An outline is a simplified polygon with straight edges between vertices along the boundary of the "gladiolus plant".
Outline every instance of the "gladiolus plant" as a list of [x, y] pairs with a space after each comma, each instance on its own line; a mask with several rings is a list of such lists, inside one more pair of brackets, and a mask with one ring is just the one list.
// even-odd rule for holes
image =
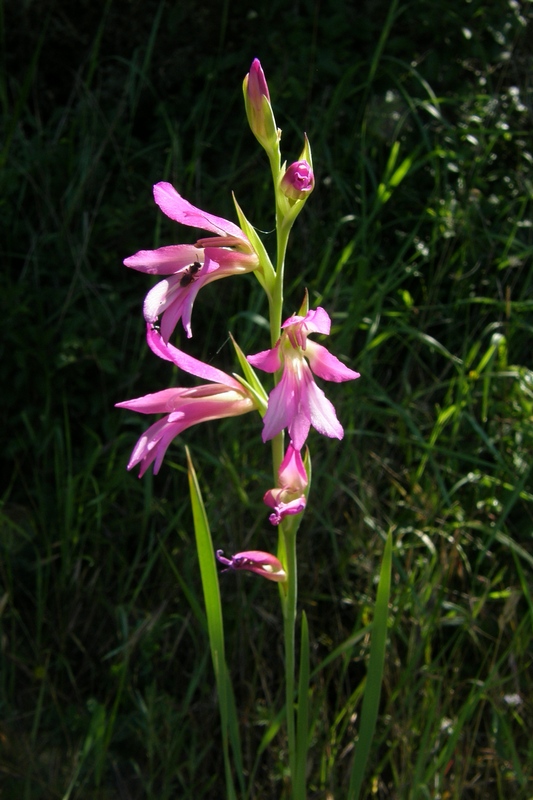
[[[238, 719], [225, 660], [222, 614], [217, 564], [222, 564], [226, 573], [245, 571], [279, 584], [285, 651], [286, 728], [289, 778], [285, 798], [305, 800], [309, 735], [309, 641], [305, 614], [301, 618], [299, 681], [296, 692], [297, 561], [296, 536], [310, 498], [311, 460], [308, 439], [311, 428], [324, 436], [341, 440], [345, 433], [334, 407], [321, 388], [321, 382], [345, 382], [360, 378], [359, 374], [311, 337], [329, 335], [332, 321], [324, 307], [310, 309], [307, 291], [298, 309], [283, 321], [285, 257], [289, 235], [296, 219], [315, 187], [311, 148], [306, 136], [300, 158], [288, 166], [281, 162], [280, 143], [281, 133], [275, 122], [268, 85], [259, 60], [255, 59], [243, 85], [246, 114], [252, 131], [269, 158], [274, 194], [277, 249], [273, 262], [256, 231], [235, 202], [238, 225], [194, 206], [165, 180], [152, 187], [155, 203], [165, 215], [187, 227], [207, 231], [213, 235], [195, 240], [192, 244], [172, 244], [153, 250], [140, 250], [123, 261], [131, 269], [164, 277], [146, 294], [143, 310], [151, 353], [179, 368], [180, 373], [205, 381], [197, 385], [166, 388], [116, 405], [143, 414], [161, 414], [140, 437], [129, 459], [128, 470], [140, 466], [139, 478], [151, 467], [157, 473], [172, 442], [189, 428], [203, 422], [258, 411], [258, 435], [271, 451], [274, 486], [264, 486], [264, 502], [271, 512], [267, 520], [277, 533], [277, 554], [258, 549], [225, 556], [222, 548], [215, 551], [192, 461], [187, 451], [192, 509], [212, 655], [219, 696], [227, 796], [229, 800], [237, 799], [236, 779], [242, 799], [254, 796], [254, 787], [245, 788], [239, 742], [235, 734]], [[270, 344], [264, 351], [246, 356], [234, 340], [235, 351], [242, 375], [229, 375], [175, 347], [170, 341], [180, 321], [189, 339], [193, 335], [191, 321], [193, 304], [203, 287], [212, 282], [253, 272], [267, 296], [270, 324]], [[389, 539], [384, 556], [374, 630], [378, 643], [371, 651], [374, 687], [380, 683], [384, 649], [391, 547]], [[360, 739], [367, 742], [372, 733], [380, 691], [363, 706]], [[356, 800], [368, 750], [361, 744], [359, 760], [355, 759], [346, 798]], [[256, 370], [266, 374], [267, 386], [263, 384]]]

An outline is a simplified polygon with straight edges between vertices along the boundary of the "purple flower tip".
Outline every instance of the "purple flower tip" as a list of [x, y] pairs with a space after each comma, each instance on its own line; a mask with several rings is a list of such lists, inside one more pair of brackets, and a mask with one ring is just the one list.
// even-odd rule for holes
[[270, 97], [268, 87], [264, 73], [260, 63], [259, 59], [255, 58], [252, 63], [248, 77], [248, 95], [251, 103], [259, 110], [261, 110], [262, 97], [265, 96], [270, 102]]

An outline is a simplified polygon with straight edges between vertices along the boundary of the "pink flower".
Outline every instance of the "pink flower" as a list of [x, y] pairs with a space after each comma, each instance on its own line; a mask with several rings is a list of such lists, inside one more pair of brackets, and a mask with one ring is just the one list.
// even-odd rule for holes
[[235, 570], [247, 570], [264, 577], [269, 580], [277, 582], [284, 582], [287, 578], [285, 571], [280, 561], [274, 555], [261, 551], [245, 551], [234, 555], [229, 559], [224, 556], [222, 550], [216, 552], [216, 558], [228, 568], [222, 571]]
[[256, 405], [251, 396], [236, 379], [213, 367], [195, 359], [169, 344], [164, 343], [159, 333], [149, 327], [147, 334], [147, 341], [153, 352], [191, 374], [213, 382], [190, 388], [171, 388], [116, 404], [117, 407], [130, 409], [144, 414], [161, 413], [166, 415], [148, 428], [135, 445], [128, 464], [128, 470], [141, 463], [140, 478], [154, 461], [154, 475], [159, 471], [165, 453], [171, 441], [190, 426], [204, 421], [240, 415], [256, 409]]
[[315, 383], [313, 373], [323, 379], [336, 382], [341, 382], [358, 378], [360, 374], [345, 366], [324, 347], [308, 339], [309, 334], [315, 332], [326, 334], [330, 331], [331, 321], [326, 311], [320, 307], [307, 313], [305, 317], [294, 315], [282, 324], [283, 332], [274, 348], [247, 357], [251, 364], [267, 372], [274, 373], [283, 368], [281, 380], [270, 394], [266, 413], [264, 417], [263, 441], [268, 441], [286, 427], [295, 450], [301, 450], [305, 442], [311, 425], [319, 432], [329, 437], [342, 439], [344, 432], [336, 416], [334, 407]]
[[307, 197], [313, 190], [315, 183], [314, 175], [311, 165], [305, 160], [300, 160], [290, 165], [285, 172], [281, 180], [280, 186], [284, 194], [291, 200], [301, 200]]
[[286, 515], [295, 515], [303, 512], [306, 504], [305, 490], [308, 483], [308, 477], [299, 451], [294, 449], [292, 442], [288, 447], [284, 458], [278, 471], [278, 488], [267, 491], [264, 497], [264, 502], [275, 511], [268, 518], [273, 525], [278, 525]]
[[153, 187], [154, 201], [168, 217], [185, 225], [214, 232], [217, 236], [199, 239], [194, 245], [171, 245], [152, 250], [142, 250], [123, 261], [126, 266], [146, 273], [171, 276], [157, 284], [148, 293], [144, 302], [144, 315], [147, 322], [154, 323], [162, 313], [161, 334], [167, 342], [180, 318], [188, 337], [192, 337], [191, 322], [192, 307], [199, 290], [205, 285], [221, 278], [251, 271], [259, 267], [259, 259], [247, 237], [240, 228], [231, 222], [198, 209], [182, 198], [170, 183], [160, 182]]

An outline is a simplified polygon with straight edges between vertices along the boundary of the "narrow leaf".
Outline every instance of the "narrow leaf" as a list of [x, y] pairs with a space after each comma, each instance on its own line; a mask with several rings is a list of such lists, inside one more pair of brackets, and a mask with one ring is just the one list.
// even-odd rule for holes
[[232, 774], [228, 743], [228, 734], [231, 739], [232, 748], [242, 791], [244, 792], [241, 748], [236, 711], [233, 694], [225, 659], [223, 620], [217, 568], [207, 516], [196, 474], [188, 448], [186, 448], [190, 494], [196, 543], [206, 612], [208, 632], [213, 665], [217, 687], [221, 720], [223, 749], [228, 800], [237, 800]]
[[306, 779], [308, 744], [309, 710], [309, 696], [310, 662], [308, 625], [306, 616], [304, 611], [302, 615], [301, 637], [297, 716], [296, 745], [296, 775], [294, 781], [294, 798], [298, 800], [304, 800], [306, 793]]
[[358, 800], [378, 715], [387, 636], [388, 607], [390, 594], [392, 555], [392, 532], [389, 532], [384, 551], [377, 594], [366, 683], [362, 707], [359, 737], [355, 747], [354, 759], [347, 800]]

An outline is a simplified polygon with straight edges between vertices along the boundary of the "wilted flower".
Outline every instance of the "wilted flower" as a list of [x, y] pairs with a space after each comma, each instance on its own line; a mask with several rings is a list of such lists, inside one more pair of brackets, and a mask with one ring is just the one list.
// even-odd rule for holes
[[166, 415], [148, 428], [135, 445], [128, 464], [128, 470], [141, 463], [140, 478], [154, 461], [154, 474], [158, 472], [167, 449], [171, 441], [182, 432], [194, 424], [210, 420], [240, 415], [256, 409], [256, 404], [252, 397], [236, 379], [213, 367], [189, 356], [170, 344], [165, 344], [157, 331], [149, 328], [147, 335], [147, 341], [153, 352], [191, 374], [213, 382], [190, 388], [171, 388], [116, 404], [117, 407], [130, 409], [144, 414], [161, 413]]
[[269, 395], [267, 411], [264, 417], [263, 441], [268, 441], [286, 427], [295, 450], [301, 450], [305, 442], [311, 425], [320, 433], [333, 438], [343, 438], [344, 431], [337, 418], [334, 407], [315, 383], [312, 373], [328, 381], [341, 382], [358, 378], [359, 374], [344, 365], [324, 347], [308, 339], [310, 333], [328, 334], [331, 326], [330, 316], [320, 307], [302, 316], [293, 315], [282, 324], [283, 332], [275, 347], [248, 357], [251, 364], [267, 372], [274, 373], [283, 368], [281, 380]]
[[147, 322], [154, 323], [161, 314], [161, 334], [167, 342], [180, 318], [188, 337], [192, 337], [191, 322], [192, 307], [199, 290], [209, 283], [227, 276], [246, 273], [258, 269], [259, 259], [248, 238], [238, 226], [231, 222], [198, 209], [181, 197], [170, 183], [160, 182], [153, 187], [154, 201], [168, 217], [185, 225], [214, 232], [217, 236], [199, 239], [194, 245], [171, 245], [152, 250], [142, 250], [124, 260], [126, 266], [146, 273], [171, 276], [157, 284], [148, 292], [144, 302], [144, 315]]
[[306, 503], [305, 490], [309, 481], [307, 475], [300, 452], [294, 448], [291, 442], [288, 447], [284, 458], [278, 471], [278, 487], [267, 491], [264, 497], [264, 502], [275, 511], [268, 518], [273, 525], [278, 525], [285, 516], [298, 514], [304, 511]]
[[313, 170], [309, 163], [305, 160], [300, 160], [290, 165], [286, 170], [281, 180], [280, 185], [281, 189], [285, 196], [292, 200], [301, 200], [307, 197], [313, 190], [315, 183]]
[[216, 558], [230, 570], [238, 571], [241, 570], [248, 570], [269, 580], [277, 582], [285, 582], [287, 577], [282, 565], [278, 558], [271, 554], [261, 551], [245, 551], [234, 555], [229, 559], [224, 556], [222, 550], [216, 550]]

